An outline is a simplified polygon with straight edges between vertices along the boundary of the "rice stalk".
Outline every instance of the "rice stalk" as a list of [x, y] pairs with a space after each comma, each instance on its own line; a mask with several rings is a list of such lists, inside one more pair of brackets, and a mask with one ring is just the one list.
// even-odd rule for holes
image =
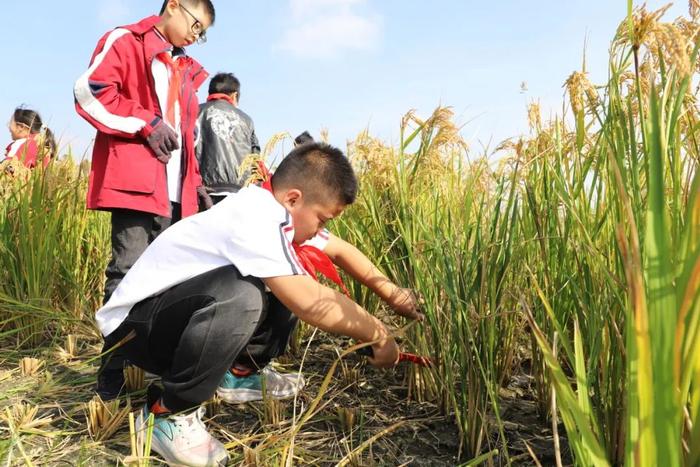
[[37, 374], [44, 366], [44, 361], [36, 358], [28, 357], [23, 357], [19, 362], [20, 375], [25, 376], [33, 376]]
[[139, 367], [132, 365], [127, 365], [124, 369], [125, 385], [126, 389], [130, 392], [135, 392], [143, 389], [146, 387], [145, 380], [145, 373], [143, 369]]
[[126, 403], [125, 407], [120, 409], [120, 401], [117, 399], [105, 402], [96, 394], [85, 406], [87, 418], [89, 435], [96, 441], [103, 441], [110, 438], [122, 425], [131, 410], [130, 403]]

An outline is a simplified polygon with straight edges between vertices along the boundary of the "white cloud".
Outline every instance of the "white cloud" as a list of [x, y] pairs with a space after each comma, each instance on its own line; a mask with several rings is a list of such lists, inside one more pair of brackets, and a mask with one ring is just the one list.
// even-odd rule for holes
[[112, 27], [125, 21], [129, 18], [130, 8], [126, 0], [101, 0], [97, 7], [97, 14], [99, 22]]
[[290, 7], [292, 14], [292, 20], [278, 44], [278, 48], [300, 57], [311, 58], [326, 58], [334, 56], [344, 50], [371, 50], [376, 47], [381, 37], [382, 22], [379, 16], [371, 14], [361, 14], [356, 12], [356, 7], [364, 4], [366, 0], [290, 0]]

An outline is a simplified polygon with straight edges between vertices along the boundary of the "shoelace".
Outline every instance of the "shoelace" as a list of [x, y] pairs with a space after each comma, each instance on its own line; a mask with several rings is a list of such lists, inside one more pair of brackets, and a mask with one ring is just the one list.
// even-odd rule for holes
[[[200, 406], [197, 410], [190, 414], [184, 415], [173, 415], [171, 416], [175, 425], [179, 430], [188, 431], [198, 431], [203, 435], [208, 435], [203, 419], [205, 412], [204, 406]], [[193, 444], [194, 439], [186, 436], [184, 439], [186, 446]]]

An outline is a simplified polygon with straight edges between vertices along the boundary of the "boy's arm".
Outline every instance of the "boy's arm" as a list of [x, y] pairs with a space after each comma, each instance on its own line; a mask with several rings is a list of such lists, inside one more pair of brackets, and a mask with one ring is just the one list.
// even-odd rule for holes
[[397, 345], [381, 321], [371, 315], [357, 304], [345, 296], [317, 282], [308, 276], [297, 275], [295, 276], [281, 276], [262, 279], [274, 295], [293, 313], [302, 320], [325, 331], [348, 336], [358, 341], [363, 342], [380, 341], [372, 346], [374, 357], [369, 362], [378, 367], [390, 367], [398, 362], [399, 353]]
[[[98, 43], [89, 68], [76, 82], [74, 87], [75, 105], [78, 113], [100, 132], [125, 138], [148, 137], [160, 120], [152, 111], [147, 110], [137, 101], [124, 96], [121, 91], [124, 77], [130, 64], [128, 57], [133, 54], [135, 40], [130, 32], [124, 29], [115, 29], [109, 33]], [[143, 72], [150, 73], [149, 69]]]
[[384, 301], [398, 314], [405, 317], [422, 321], [425, 317], [419, 310], [418, 300], [413, 292], [409, 289], [399, 287], [387, 278], [362, 252], [352, 245], [336, 236], [330, 234], [328, 243], [324, 250], [331, 260], [356, 280], [369, 288]]

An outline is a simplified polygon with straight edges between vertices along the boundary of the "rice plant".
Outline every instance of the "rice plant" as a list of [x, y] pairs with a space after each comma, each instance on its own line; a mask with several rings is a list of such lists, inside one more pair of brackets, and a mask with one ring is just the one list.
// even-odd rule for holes
[[105, 214], [87, 211], [84, 206], [87, 177], [84, 164], [76, 165], [69, 155], [62, 160], [52, 163], [45, 169], [26, 170], [20, 165], [9, 172], [4, 165], [0, 172], [0, 191], [2, 198], [0, 205], [0, 333], [14, 336], [20, 345], [28, 343], [36, 345], [49, 337], [51, 331], [62, 325], [68, 330], [86, 318], [90, 319], [102, 293], [103, 278], [96, 271], [104, 270], [108, 253], [108, 223]]
[[[511, 179], [497, 179], [485, 160], [470, 162], [466, 145], [452, 122], [452, 112], [446, 108], [438, 108], [428, 119], [422, 120], [411, 112], [403, 118], [401, 143], [397, 151], [364, 133], [347, 150], [361, 174], [361, 193], [358, 201], [337, 225], [341, 235], [363, 248], [397, 283], [414, 288], [425, 300], [426, 325], [410, 327], [406, 344], [441, 363], [433, 368], [410, 367], [408, 381], [410, 397], [420, 401], [434, 401], [447, 413], [454, 413], [463, 436], [463, 452], [469, 458], [478, 455], [484, 448], [498, 443], [491, 438], [493, 428], [489, 414], [498, 414], [498, 390], [511, 370], [519, 317], [509, 307], [514, 297], [505, 293], [505, 285], [510, 273], [511, 247], [515, 231], [511, 224], [518, 205]], [[366, 290], [353, 286], [350, 291], [360, 303], [376, 303]]]
[[[525, 373], [543, 426], [551, 426], [556, 462], [564, 463], [568, 452], [576, 465], [700, 465], [700, 209], [698, 80], [699, 6], [691, 1], [690, 17], [664, 23], [665, 9], [650, 12], [629, 3], [629, 13], [612, 40], [608, 79], [600, 85], [590, 82], [584, 65], [564, 80], [567, 96], [563, 113], [543, 122], [537, 103], [529, 105], [530, 133], [501, 143], [493, 154], [475, 154], [461, 137], [450, 109], [441, 106], [424, 119], [411, 110], [401, 121], [400, 141], [394, 148], [363, 131], [347, 148], [362, 183], [358, 200], [331, 228], [362, 250], [397, 283], [415, 289], [422, 298], [426, 321], [407, 325], [387, 311], [367, 289], [346, 280], [353, 299], [392, 324], [403, 349], [430, 357], [436, 364], [430, 367], [410, 366], [395, 370], [403, 377], [408, 403], [433, 407], [459, 428], [459, 462], [506, 465], [537, 458], [536, 450], [513, 456], [513, 435], [506, 432], [502, 395], [517, 373]], [[86, 167], [67, 158], [31, 172], [18, 165], [0, 172], [0, 339], [33, 351], [12, 353], [0, 377], [1, 384], [21, 373], [23, 388], [6, 389], [5, 399], [21, 400], [19, 390], [56, 398], [62, 383], [52, 378], [45, 347], [65, 366], [78, 365], [96, 335], [91, 318], [100, 300], [109, 239], [107, 215], [85, 210]], [[315, 393], [293, 402], [265, 402], [257, 407], [256, 432], [240, 436], [217, 424], [237, 462], [253, 465], [302, 463], [323, 458], [342, 465], [381, 461], [373, 449], [382, 439], [406, 428], [406, 420], [385, 420], [370, 433], [370, 409], [337, 396], [357, 391], [371, 379], [359, 361], [347, 359], [353, 349], [334, 349], [331, 362], [316, 373]], [[86, 451], [115, 434], [125, 423], [129, 410], [97, 401], [74, 401], [66, 417], [85, 411], [88, 422]], [[38, 417], [40, 403], [28, 401], [2, 412], [11, 441], [0, 441], [0, 450], [27, 459], [27, 434], [52, 423], [49, 417]], [[313, 329], [301, 325], [292, 340], [291, 361], [303, 353], [302, 365], [316, 352]], [[131, 430], [131, 462], [140, 465], [149, 463], [149, 441]], [[129, 368], [129, 387], [143, 388], [143, 373]], [[287, 133], [277, 134], [263, 153], [268, 159]], [[224, 409], [216, 398], [207, 404], [211, 418]], [[85, 389], [93, 375], [84, 371], [75, 384]], [[331, 444], [319, 424], [340, 432]], [[567, 442], [559, 443], [557, 421], [563, 422]]]
[[[697, 427], [696, 366], [698, 347], [696, 324], [700, 307], [697, 272], [699, 261], [697, 222], [697, 163], [695, 94], [690, 89], [698, 49], [697, 22], [684, 19], [662, 24], [664, 9], [654, 12], [631, 8], [628, 19], [623, 22], [613, 43], [608, 82], [599, 90], [586, 82], [584, 73], [574, 74], [567, 83], [576, 128], [569, 132], [560, 121], [552, 126], [554, 151], [547, 151], [535, 161], [525, 189], [532, 209], [522, 222], [541, 245], [539, 255], [542, 261], [527, 269], [536, 294], [528, 299], [528, 314], [533, 333], [547, 369], [547, 379], [555, 388], [560, 411], [576, 461], [583, 465], [683, 465], [695, 465], [698, 460]], [[560, 338], [563, 356], [555, 358], [551, 343], [554, 333]]]

